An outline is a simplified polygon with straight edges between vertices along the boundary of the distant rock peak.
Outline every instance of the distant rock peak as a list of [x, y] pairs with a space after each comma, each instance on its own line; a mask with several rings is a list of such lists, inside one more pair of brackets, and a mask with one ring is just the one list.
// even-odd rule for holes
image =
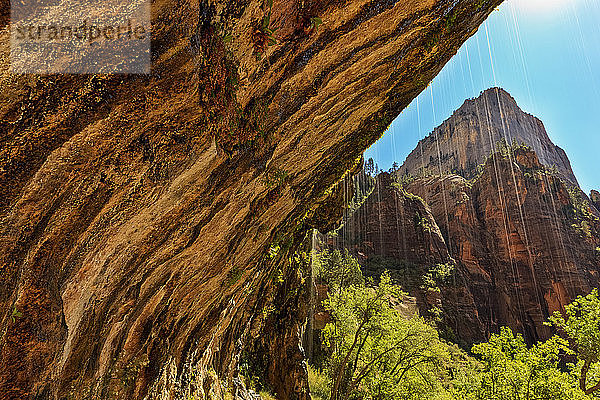
[[536, 117], [523, 111], [512, 96], [504, 89], [495, 87], [482, 92], [479, 97], [466, 100], [461, 107], [424, 139], [420, 141], [416, 148], [412, 151], [398, 171], [398, 175], [424, 176], [442, 173], [454, 173], [469, 179], [475, 176], [479, 165], [483, 164], [500, 142], [525, 144], [531, 147], [543, 165], [556, 168], [561, 177], [578, 186], [577, 180], [574, 174], [569, 160], [564, 150], [553, 143], [549, 137], [542, 122]]

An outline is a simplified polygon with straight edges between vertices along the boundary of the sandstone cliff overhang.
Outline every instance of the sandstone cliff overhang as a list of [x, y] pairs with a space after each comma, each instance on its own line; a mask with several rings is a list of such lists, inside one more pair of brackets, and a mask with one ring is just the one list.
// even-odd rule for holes
[[[152, 72], [149, 76], [83, 75], [9, 75], [8, 0], [2, 2], [0, 22], [2, 76], [0, 87], [0, 307], [2, 314], [0, 349], [0, 397], [4, 399], [45, 398], [180, 398], [192, 393], [219, 398], [234, 385], [240, 359], [249, 347], [265, 368], [264, 377], [281, 398], [308, 398], [297, 330], [304, 311], [301, 306], [303, 271], [294, 261], [298, 244], [341, 177], [357, 163], [361, 154], [428, 83], [501, 0], [311, 1], [215, 1], [160, 0], [153, 2]], [[263, 49], [257, 43], [256, 29], [269, 11], [278, 43]], [[324, 23], [314, 30], [309, 22], [317, 16]]]

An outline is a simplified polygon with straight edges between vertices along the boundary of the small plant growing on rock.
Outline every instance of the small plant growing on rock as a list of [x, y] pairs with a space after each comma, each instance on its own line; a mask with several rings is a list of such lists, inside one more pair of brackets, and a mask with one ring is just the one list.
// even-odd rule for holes
[[260, 398], [263, 400], [275, 400], [275, 398], [273, 395], [268, 392], [264, 390], [261, 390], [259, 393]]
[[421, 289], [439, 293], [440, 289], [439, 284], [446, 284], [451, 276], [455, 268], [454, 264], [448, 263], [444, 264], [437, 264], [429, 269], [427, 273], [423, 275], [423, 284], [421, 287]]
[[225, 43], [229, 43], [233, 40], [233, 36], [232, 33], [228, 33], [223, 36], [223, 42]]
[[287, 182], [289, 178], [289, 173], [282, 169], [276, 168], [266, 172], [264, 178], [264, 183], [268, 188], [279, 187], [283, 186]]
[[234, 266], [228, 273], [226, 278], [224, 282], [224, 286], [226, 287], [230, 287], [236, 284], [242, 276], [243, 274], [243, 270], [238, 266]]
[[305, 34], [309, 35], [313, 33], [317, 33], [318, 31], [319, 26], [322, 25], [323, 21], [320, 17], [312, 17], [308, 19], [307, 19], [304, 25], [304, 30]]
[[266, 319], [267, 317], [275, 312], [275, 306], [271, 304], [272, 305], [265, 305], [261, 311], [262, 317]]
[[268, 257], [271, 258], [275, 258], [277, 255], [280, 249], [280, 247], [279, 245], [275, 245], [271, 247], [270, 248], [268, 253]]
[[268, 47], [277, 44], [277, 40], [274, 36], [277, 29], [271, 27], [271, 12], [272, 0], [269, 3], [269, 10], [260, 23], [253, 29], [252, 36], [252, 40], [255, 54], [257, 59], [260, 60], [262, 56], [266, 51]]
[[433, 231], [434, 229], [431, 225], [429, 220], [424, 216], [423, 216], [418, 212], [416, 212], [414, 218], [414, 222], [415, 228], [423, 231], [428, 233]]
[[23, 316], [23, 314], [17, 310], [16, 305], [13, 309], [11, 316], [11, 319], [13, 323], [15, 322], [16, 318], [19, 318]]

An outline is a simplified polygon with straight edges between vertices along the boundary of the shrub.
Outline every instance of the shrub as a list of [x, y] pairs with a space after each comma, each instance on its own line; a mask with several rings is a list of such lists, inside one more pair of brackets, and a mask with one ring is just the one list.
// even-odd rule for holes
[[317, 278], [326, 282], [331, 288], [334, 291], [353, 285], [360, 284], [364, 284], [365, 281], [358, 261], [345, 249], [343, 253], [339, 250], [330, 251], [326, 250], [316, 255], [315, 266], [315, 274]]
[[311, 366], [308, 366], [308, 377], [312, 400], [328, 400], [330, 396], [330, 381], [326, 374]]
[[567, 341], [557, 336], [528, 348], [521, 335], [515, 335], [508, 327], [503, 327], [500, 334], [494, 334], [487, 343], [478, 344], [473, 347], [472, 352], [483, 362], [483, 369], [476, 377], [476, 383], [471, 385], [472, 389], [467, 394], [466, 399], [489, 400], [520, 399], [565, 399], [574, 400], [587, 398], [578, 388], [572, 375], [560, 370], [558, 366], [561, 354], [568, 352]]

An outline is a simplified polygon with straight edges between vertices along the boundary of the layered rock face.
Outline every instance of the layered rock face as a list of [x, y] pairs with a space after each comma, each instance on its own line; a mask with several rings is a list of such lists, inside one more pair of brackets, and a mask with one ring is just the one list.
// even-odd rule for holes
[[380, 256], [405, 261], [409, 263], [427, 263], [433, 265], [437, 263], [446, 263], [450, 261], [446, 244], [436, 223], [434, 218], [425, 203], [420, 199], [400, 190], [391, 184], [394, 182], [390, 174], [384, 172], [377, 176], [372, 193], [363, 205], [346, 221], [340, 232], [341, 237], [350, 237], [350, 242], [356, 245], [355, 252], [370, 255], [376, 254]]
[[[452, 330], [452, 339], [467, 342], [483, 341], [487, 335], [487, 326], [480, 320], [478, 308], [468, 286], [468, 277], [455, 263], [449, 252], [449, 248], [436, 221], [436, 216], [423, 199], [408, 192], [394, 182], [390, 174], [385, 172], [377, 175], [372, 193], [361, 206], [345, 221], [338, 233], [341, 238], [335, 245], [347, 247], [360, 261], [366, 274], [377, 276], [385, 269], [389, 271], [417, 301], [421, 313], [426, 314], [434, 307], [439, 308], [444, 316], [444, 327]], [[423, 276], [439, 265], [447, 265], [454, 268], [450, 277], [440, 284], [439, 291], [424, 286]]]
[[[552, 333], [544, 323], [554, 311], [560, 311], [578, 295], [585, 294], [600, 284], [600, 220], [594, 215], [585, 195], [541, 164], [533, 151], [520, 147], [509, 154], [496, 153], [486, 162], [480, 176], [470, 181], [455, 174], [417, 179], [403, 186], [394, 184], [388, 173], [378, 174], [375, 188], [367, 200], [345, 223], [340, 232], [347, 240], [342, 243], [357, 256], [368, 274], [377, 274], [388, 268], [417, 301], [423, 313], [437, 306], [443, 311], [442, 327], [450, 338], [464, 345], [484, 340], [490, 332], [498, 332], [501, 326], [508, 326], [524, 335], [529, 342], [548, 338]], [[454, 264], [455, 272], [441, 286], [437, 297], [423, 286], [423, 276], [440, 263]]]
[[540, 164], [535, 153], [525, 149], [514, 150], [513, 159], [497, 154], [488, 160], [480, 177], [470, 182], [461, 177], [453, 175], [420, 179], [407, 186], [405, 190], [423, 197], [428, 204], [447, 241], [450, 255], [456, 259], [460, 268], [467, 278], [467, 288], [475, 299], [480, 317], [487, 330], [494, 332], [501, 326], [508, 326], [522, 333], [531, 342], [549, 337], [551, 331], [543, 324], [554, 311], [560, 311], [578, 295], [585, 294], [599, 285], [600, 253], [595, 250], [600, 243], [600, 222], [580, 192], [564, 183], [559, 176], [550, 172]]
[[[426, 85], [501, 0], [476, 2], [466, 0], [364, 1], [272, 1], [197, 2], [163, 0], [152, 2], [152, 74], [147, 76], [85, 75], [9, 75], [9, 33], [6, 11], [0, 21], [1, 76], [0, 85], [0, 306], [0, 399], [107, 399], [222, 398], [225, 392], [236, 392], [238, 365], [252, 366], [280, 399], [308, 399], [307, 384], [298, 329], [305, 315], [302, 265], [298, 247], [308, 228], [325, 226], [338, 216], [331, 204], [339, 204], [335, 183], [358, 163], [362, 153]], [[278, 43], [264, 48], [260, 28], [268, 13]], [[317, 30], [310, 24], [316, 16], [324, 22]], [[3, 0], [1, 10], [8, 10], [8, 0]]]
[[[600, 219], [593, 203], [598, 201], [598, 193], [592, 193], [591, 200], [578, 188], [566, 154], [550, 141], [540, 121], [520, 110], [512, 98], [502, 89], [490, 89], [477, 99], [468, 101], [415, 149], [394, 176], [401, 184], [392, 185], [387, 172], [378, 176], [381, 188], [373, 192], [363, 207], [367, 211], [351, 218], [361, 220], [365, 233], [355, 234], [359, 243], [352, 246], [367, 255], [361, 260], [367, 270], [379, 256], [391, 256], [397, 260], [383, 267], [392, 267], [411, 262], [418, 276], [443, 259], [454, 259], [457, 272], [452, 285], [446, 283], [442, 288], [440, 301], [446, 317], [445, 325], [454, 331], [454, 338], [471, 344], [506, 325], [523, 334], [529, 342], [547, 338], [552, 333], [544, 324], [550, 314], [561, 310], [578, 295], [585, 294], [599, 285], [600, 261]], [[410, 202], [396, 200], [417, 195], [436, 221], [430, 232], [444, 248], [428, 246], [407, 222], [415, 212]], [[507, 146], [504, 131], [530, 146]], [[422, 295], [421, 308], [427, 309], [432, 304]], [[403, 284], [416, 287], [409, 279]]]
[[498, 143], [504, 140], [510, 145], [514, 142], [530, 146], [538, 156], [541, 163], [549, 167], [555, 167], [562, 176], [573, 184], [577, 184], [577, 180], [573, 173], [570, 162], [564, 150], [552, 143], [541, 121], [537, 118], [522, 111], [512, 97], [502, 88], [492, 88], [483, 92], [478, 98], [468, 100], [449, 118], [418, 144], [408, 157], [398, 172], [401, 175], [424, 176], [446, 173], [454, 173], [469, 179], [477, 174], [477, 166], [485, 162], [491, 153], [496, 151]]

